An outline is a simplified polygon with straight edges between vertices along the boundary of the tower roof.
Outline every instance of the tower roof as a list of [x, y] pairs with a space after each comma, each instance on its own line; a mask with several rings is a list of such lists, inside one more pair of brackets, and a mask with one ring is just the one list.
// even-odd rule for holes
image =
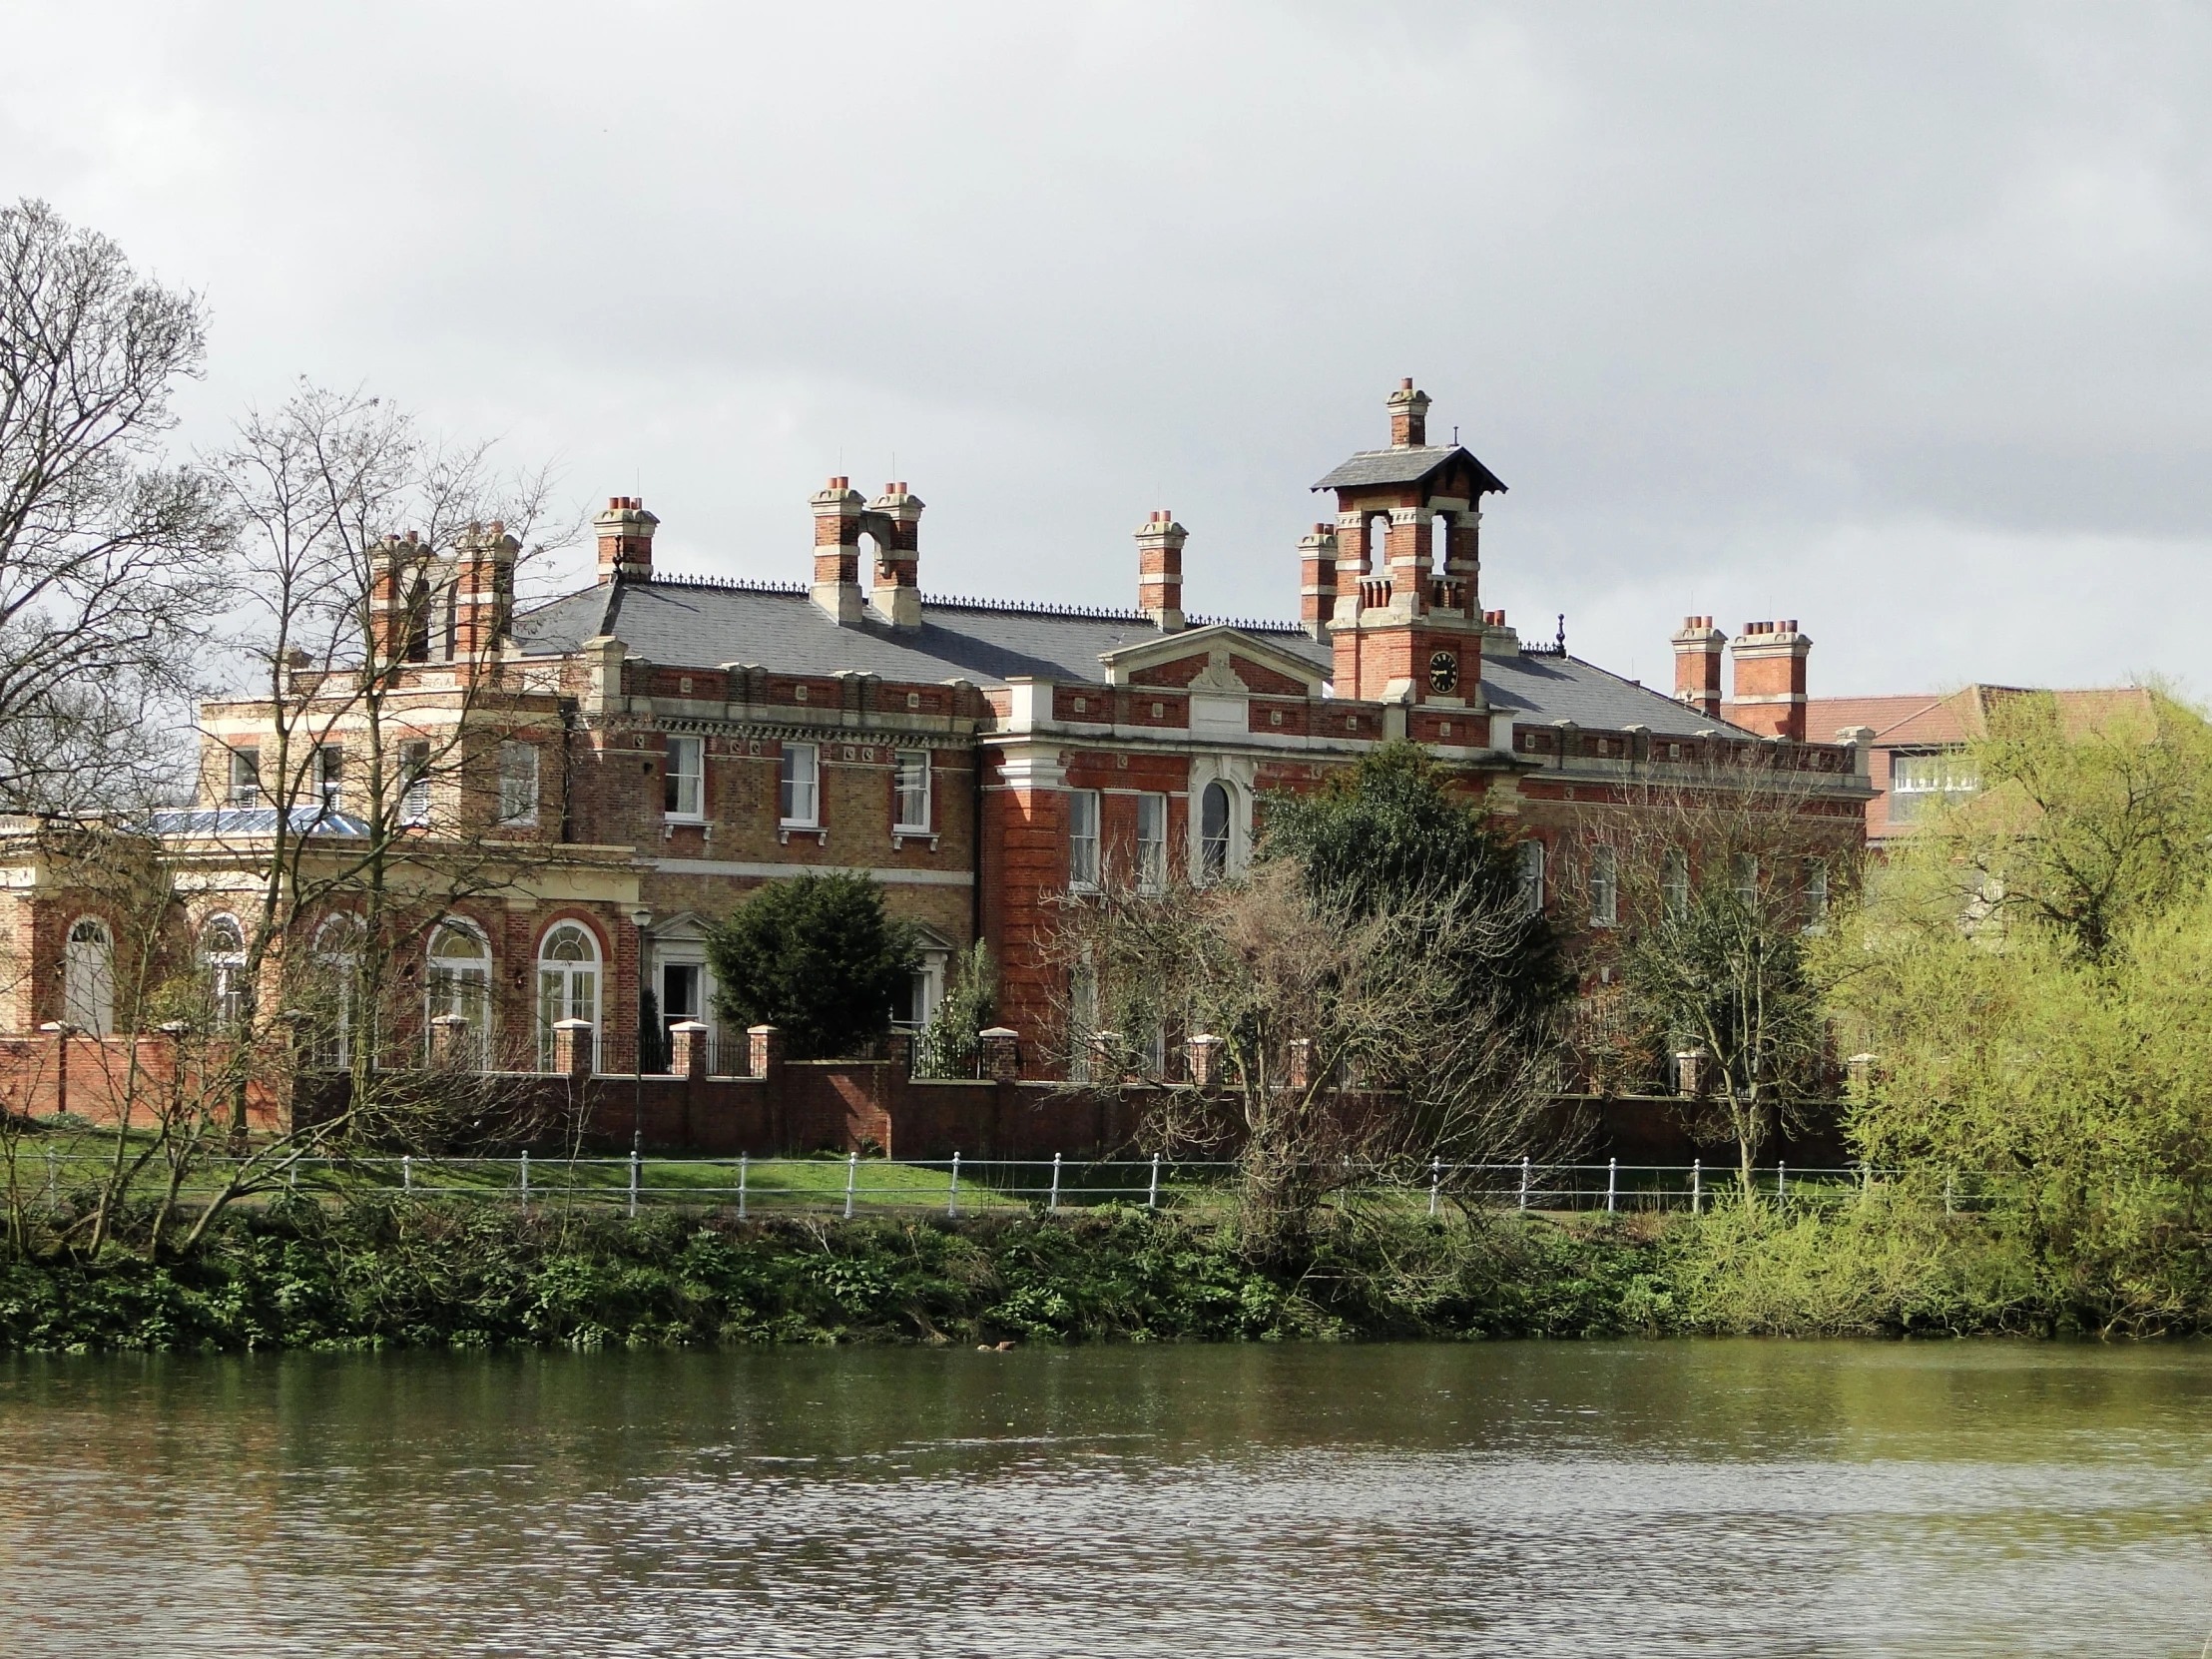
[[1467, 450], [1455, 444], [1400, 446], [1358, 452], [1312, 486], [1314, 490], [1421, 483], [1462, 456], [1474, 476], [1476, 494], [1506, 491], [1507, 486]]

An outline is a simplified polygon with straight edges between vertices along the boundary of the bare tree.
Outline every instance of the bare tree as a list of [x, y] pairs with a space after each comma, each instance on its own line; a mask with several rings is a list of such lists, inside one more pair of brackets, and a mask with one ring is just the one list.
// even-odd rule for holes
[[[1149, 895], [1122, 884], [1066, 899], [1049, 955], [1065, 994], [1057, 1013], [1061, 1063], [1077, 1088], [1133, 1080], [1153, 1087], [1143, 1133], [1160, 1151], [1227, 1153], [1237, 1159], [1247, 1239], [1261, 1251], [1289, 1248], [1324, 1199], [1353, 1189], [1425, 1178], [1433, 1159], [1457, 1167], [1542, 1151], [1553, 1127], [1555, 1021], [1501, 978], [1487, 999], [1466, 977], [1437, 967], [1506, 949], [1525, 932], [1526, 916], [1493, 894], [1454, 889], [1415, 892], [1359, 913], [1314, 894], [1298, 859], [1281, 855], [1259, 865], [1249, 880]], [[1196, 1077], [1181, 1061], [1188, 1038], [1201, 1056]]]
[[1858, 878], [1860, 802], [1820, 791], [1793, 765], [1803, 753], [1791, 747], [1746, 745], [1731, 765], [1673, 781], [1640, 785], [1615, 807], [1589, 809], [1560, 868], [1563, 889], [1588, 904], [1619, 981], [1584, 1010], [1584, 1030], [1612, 1051], [1590, 1056], [1597, 1066], [1671, 1088], [1677, 1052], [1697, 1054], [1697, 1092], [1706, 1105], [1705, 1131], [1734, 1143], [1747, 1195], [1757, 1154], [1776, 1133], [1802, 1125], [1802, 1107], [1822, 1082], [1830, 1059], [1828, 1016], [1807, 960], [1806, 939], [1825, 924], [1831, 899], [1855, 887]]
[[140, 276], [114, 242], [61, 221], [44, 203], [26, 201], [0, 211], [0, 808], [81, 810], [141, 794], [172, 758], [149, 707], [182, 710], [231, 592], [229, 520], [218, 495], [197, 468], [163, 462], [159, 439], [174, 423], [170, 400], [177, 383], [202, 371], [205, 317], [201, 298]]
[[[0, 1097], [0, 1160], [10, 1245], [18, 1255], [47, 1250], [93, 1257], [112, 1241], [136, 1244], [152, 1258], [190, 1253], [232, 1205], [330, 1171], [346, 1171], [365, 1150], [439, 1148], [477, 1137], [529, 1137], [574, 1126], [575, 1101], [482, 1070], [449, 1051], [431, 1062], [375, 1074], [372, 1088], [318, 1089], [320, 1027], [315, 1014], [353, 1002], [352, 964], [333, 951], [300, 951], [284, 962], [280, 1011], [260, 1013], [232, 958], [206, 955], [183, 898], [207, 864], [138, 827], [46, 822], [38, 825], [26, 849], [104, 931], [106, 975], [97, 1012], [77, 1006], [54, 1043], [37, 1050], [50, 1067], [43, 1076], [18, 1063], [6, 1072], [15, 1098]], [[31, 1113], [42, 1097], [62, 1096], [76, 1111], [38, 1123]], [[242, 1141], [234, 1131], [239, 1101], [247, 1101], [259, 1133]], [[95, 1040], [110, 1025], [135, 1034], [120, 1041]], [[60, 1171], [60, 1190], [47, 1190], [48, 1171]]]
[[[210, 719], [252, 730], [252, 748], [218, 732], [209, 744], [205, 795], [259, 812], [205, 815], [195, 826], [208, 858], [254, 876], [240, 925], [240, 978], [255, 990], [316, 976], [318, 959], [345, 960], [351, 980], [340, 1003], [308, 1014], [345, 1035], [334, 1047], [364, 1099], [410, 1029], [395, 1004], [421, 993], [393, 982], [393, 964], [414, 959], [455, 904], [506, 890], [548, 858], [557, 828], [539, 823], [533, 770], [528, 813], [514, 812], [499, 765], [500, 718], [524, 691], [508, 634], [516, 586], [545, 551], [573, 533], [573, 520], [550, 522], [547, 475], [497, 471], [487, 445], [449, 446], [427, 437], [411, 417], [374, 397], [304, 385], [276, 412], [251, 414], [214, 465], [238, 523], [251, 600], [246, 643], [263, 681], [259, 697], [208, 707]], [[351, 931], [342, 950], [315, 950], [312, 938], [335, 916]], [[233, 1120], [243, 1134], [247, 1101], [239, 1094]], [[459, 1013], [482, 1029], [487, 1010]]]

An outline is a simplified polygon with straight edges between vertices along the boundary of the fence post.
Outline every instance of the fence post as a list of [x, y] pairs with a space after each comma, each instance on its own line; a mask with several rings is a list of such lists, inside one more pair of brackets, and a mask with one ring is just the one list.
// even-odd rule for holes
[[523, 1215], [527, 1217], [529, 1201], [529, 1154], [525, 1149], [521, 1154], [519, 1159], [521, 1206]]
[[403, 1191], [411, 1191], [411, 1155], [402, 1155], [402, 1183]]
[[1954, 1201], [1955, 1179], [1954, 1172], [1946, 1172], [1945, 1195], [1945, 1210], [1946, 1216], [1954, 1214]]
[[1692, 1185], [1693, 1215], [1701, 1214], [1702, 1194], [1702, 1158], [1694, 1158], [1692, 1169]]
[[1428, 1216], [1433, 1217], [1437, 1214], [1440, 1184], [1440, 1156], [1432, 1156], [1431, 1167], [1431, 1183], [1428, 1204]]
[[633, 1220], [637, 1214], [640, 1188], [641, 1160], [638, 1148], [633, 1145], [629, 1160], [628, 1214]]
[[1608, 1185], [1606, 1199], [1606, 1209], [1609, 1214], [1616, 1210], [1617, 1188], [1617, 1157], [1609, 1159], [1608, 1172]]
[[956, 1207], [960, 1165], [960, 1153], [955, 1149], [951, 1159], [950, 1181], [948, 1190], [947, 1215], [948, 1219], [956, 1217]]
[[47, 1207], [51, 1212], [56, 1202], [57, 1169], [54, 1151], [50, 1146], [44, 1151], [45, 1169], [45, 1192]]
[[747, 1218], [748, 1182], [749, 1164], [749, 1154], [741, 1152], [740, 1167], [740, 1176], [738, 1192], [739, 1202], [739, 1220], [743, 1223]]
[[1150, 1181], [1147, 1209], [1157, 1210], [1160, 1163], [1160, 1154], [1156, 1153], [1152, 1155]]
[[847, 1178], [845, 1186], [843, 1217], [850, 1220], [853, 1214], [857, 1159], [857, 1150], [848, 1153]]
[[1051, 1189], [1048, 1211], [1055, 1214], [1059, 1206], [1059, 1199], [1062, 1169], [1062, 1154], [1056, 1151], [1053, 1159]]
[[1531, 1174], [1531, 1162], [1529, 1157], [1524, 1155], [1521, 1164], [1518, 1200], [1518, 1209], [1524, 1212], [1528, 1209]]

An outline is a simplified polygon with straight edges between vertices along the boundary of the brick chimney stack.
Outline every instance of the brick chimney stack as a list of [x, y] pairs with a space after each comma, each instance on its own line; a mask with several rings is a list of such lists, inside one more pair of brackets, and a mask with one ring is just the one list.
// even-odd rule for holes
[[1686, 616], [1681, 631], [1671, 638], [1675, 656], [1675, 697], [1709, 718], [1720, 718], [1722, 695], [1721, 659], [1728, 637], [1714, 626], [1711, 616]]
[[1139, 606], [1164, 633], [1183, 630], [1186, 622], [1181, 608], [1182, 554], [1188, 532], [1176, 521], [1170, 510], [1153, 511], [1146, 524], [1136, 532], [1139, 555]]
[[1337, 545], [1336, 526], [1326, 523], [1317, 523], [1310, 534], [1301, 539], [1301, 619], [1304, 630], [1316, 639], [1324, 638], [1328, 627], [1335, 614], [1337, 599]]
[[1426, 446], [1425, 417], [1431, 401], [1426, 394], [1416, 389], [1411, 377], [1401, 379], [1399, 387], [1387, 400], [1390, 422], [1390, 441], [1393, 448]]
[[905, 481], [887, 483], [882, 494], [871, 504], [861, 527], [878, 538], [878, 557], [872, 577], [874, 609], [897, 630], [917, 630], [921, 624], [918, 584], [918, 521], [925, 504], [909, 492]]
[[1753, 732], [1803, 742], [1807, 735], [1807, 656], [1813, 642], [1799, 631], [1796, 620], [1747, 623], [1731, 648], [1734, 663], [1733, 692], [1727, 718]]
[[620, 580], [650, 580], [652, 573], [652, 541], [659, 519], [645, 509], [639, 497], [610, 497], [607, 510], [597, 515], [594, 521], [598, 539], [598, 571], [601, 582]]
[[863, 614], [863, 597], [858, 568], [858, 541], [865, 498], [851, 487], [848, 476], [836, 475], [811, 499], [815, 518], [815, 554], [812, 593], [815, 602], [840, 626], [859, 624]]
[[432, 550], [411, 530], [404, 535], [386, 535], [378, 546], [370, 596], [369, 627], [371, 654], [381, 663], [427, 661], [430, 599], [428, 573]]
[[[455, 555], [453, 652], [456, 658], [481, 656], [495, 652], [510, 633], [514, 599], [514, 571], [521, 544], [497, 520], [487, 525], [471, 522], [461, 536]], [[651, 529], [645, 535], [649, 563]]]

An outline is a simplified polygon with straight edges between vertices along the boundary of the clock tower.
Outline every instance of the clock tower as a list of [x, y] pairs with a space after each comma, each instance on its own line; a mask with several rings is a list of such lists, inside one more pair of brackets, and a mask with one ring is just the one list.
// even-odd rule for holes
[[1480, 497], [1507, 487], [1459, 444], [1431, 445], [1426, 441], [1425, 422], [1429, 399], [1406, 378], [1388, 400], [1390, 446], [1355, 454], [1313, 486], [1337, 495], [1334, 619], [1327, 624], [1335, 655], [1334, 687], [1340, 697], [1443, 707], [1481, 708], [1480, 650], [1484, 627], [1478, 592]]

